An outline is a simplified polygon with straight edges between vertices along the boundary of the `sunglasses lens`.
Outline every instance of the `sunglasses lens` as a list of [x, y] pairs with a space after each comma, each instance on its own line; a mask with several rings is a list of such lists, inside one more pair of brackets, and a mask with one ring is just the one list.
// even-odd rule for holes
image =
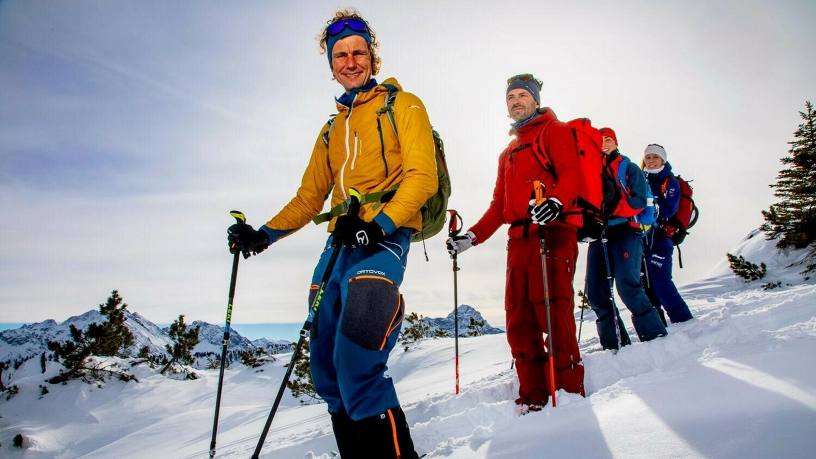
[[347, 27], [354, 31], [359, 32], [365, 32], [368, 30], [365, 22], [361, 20], [352, 18], [346, 18], [334, 22], [328, 26], [327, 31], [329, 35], [336, 35], [343, 31]]

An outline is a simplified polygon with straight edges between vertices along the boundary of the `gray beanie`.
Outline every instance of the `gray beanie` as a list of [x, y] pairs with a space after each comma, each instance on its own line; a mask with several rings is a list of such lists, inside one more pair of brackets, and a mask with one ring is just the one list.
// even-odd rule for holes
[[538, 105], [540, 105], [540, 90], [537, 83], [534, 79], [524, 80], [520, 78], [516, 78], [507, 86], [506, 94], [515, 89], [523, 89], [529, 92], [532, 96]]

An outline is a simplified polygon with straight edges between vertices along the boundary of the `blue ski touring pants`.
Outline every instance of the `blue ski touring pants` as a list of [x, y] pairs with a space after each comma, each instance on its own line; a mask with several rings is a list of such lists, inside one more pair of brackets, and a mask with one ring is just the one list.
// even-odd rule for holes
[[393, 382], [386, 374], [388, 354], [395, 346], [404, 316], [405, 305], [399, 290], [405, 271], [410, 244], [411, 229], [399, 229], [375, 247], [331, 248], [331, 236], [315, 269], [309, 299], [311, 306], [333, 250], [341, 251], [321, 298], [310, 331], [310, 365], [313, 382], [318, 395], [326, 402], [331, 413], [346, 413], [355, 421], [381, 414], [399, 405]]

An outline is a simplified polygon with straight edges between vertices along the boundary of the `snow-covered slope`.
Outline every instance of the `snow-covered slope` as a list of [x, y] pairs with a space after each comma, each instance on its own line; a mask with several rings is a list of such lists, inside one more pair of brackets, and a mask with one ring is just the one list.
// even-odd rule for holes
[[[581, 347], [586, 369], [587, 399], [559, 391], [558, 406], [517, 418], [513, 401], [518, 386], [504, 334], [459, 340], [461, 392], [454, 395], [454, 339], [426, 339], [406, 353], [399, 346], [392, 355], [388, 372], [395, 381], [418, 450], [432, 458], [470, 459], [609, 458], [806, 458], [816, 449], [816, 364], [816, 282], [783, 268], [802, 253], [781, 253], [763, 238], [749, 238], [732, 251], [769, 266], [768, 278], [747, 284], [724, 271], [683, 289], [696, 319], [669, 327], [668, 337], [624, 347], [617, 355], [600, 349], [592, 321], [583, 324]], [[20, 392], [8, 400], [0, 398], [0, 458], [206, 458], [211, 436], [218, 371], [202, 370], [197, 381], [170, 380], [141, 365], [133, 369], [140, 383], [108, 382], [99, 387], [76, 382], [55, 386], [42, 382], [58, 369], [50, 361], [45, 375], [36, 360], [27, 361], [12, 377]], [[226, 373], [217, 441], [217, 458], [246, 458], [252, 455], [290, 356], [284, 355], [255, 370], [234, 364]], [[335, 446], [325, 405], [302, 406], [286, 392], [260, 456], [267, 459], [330, 459]], [[8, 448], [17, 433], [23, 434], [25, 450]], [[761, 283], [786, 278], [782, 287], [763, 291]], [[632, 328], [628, 315], [624, 312], [623, 322]], [[50, 391], [41, 397], [42, 385]]]

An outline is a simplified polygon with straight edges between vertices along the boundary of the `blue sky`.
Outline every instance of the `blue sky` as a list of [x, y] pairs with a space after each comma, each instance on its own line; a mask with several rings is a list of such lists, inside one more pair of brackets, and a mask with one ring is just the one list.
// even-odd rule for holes
[[[0, 322], [60, 321], [93, 308], [117, 288], [131, 308], [155, 322], [171, 322], [178, 314], [215, 323], [224, 321], [231, 259], [226, 249], [225, 230], [232, 221], [228, 211], [238, 208], [255, 227], [270, 219], [294, 194], [320, 126], [334, 110], [333, 99], [342, 89], [331, 77], [325, 55], [318, 54], [316, 37], [339, 5], [322, 2], [237, 2], [81, 1], [65, 2], [0, 2], [0, 257]], [[597, 125], [615, 127], [622, 151], [637, 161], [648, 142], [664, 144], [675, 171], [692, 180], [702, 217], [683, 247], [684, 270], [674, 269], [679, 284], [703, 277], [762, 219], [760, 212], [774, 201], [771, 188], [806, 101], [816, 99], [815, 3], [806, 1], [687, 1], [481, 2], [422, 0], [390, 3], [361, 1], [354, 4], [379, 34], [383, 64], [380, 81], [392, 75], [424, 101], [436, 129], [444, 136], [454, 187], [451, 203], [470, 225], [479, 218], [490, 200], [498, 154], [509, 140], [503, 90], [507, 76], [531, 71], [544, 81], [541, 100], [565, 120], [588, 116]], [[310, 276], [325, 237], [325, 227], [309, 226], [240, 266], [233, 322], [302, 322]], [[459, 300], [478, 308], [492, 324], [503, 323], [504, 237], [501, 230], [490, 242], [460, 257]], [[428, 241], [429, 263], [415, 243], [403, 290], [410, 310], [433, 317], [446, 315], [453, 306], [451, 266], [440, 236]], [[576, 274], [576, 289], [583, 288], [583, 258]]]

